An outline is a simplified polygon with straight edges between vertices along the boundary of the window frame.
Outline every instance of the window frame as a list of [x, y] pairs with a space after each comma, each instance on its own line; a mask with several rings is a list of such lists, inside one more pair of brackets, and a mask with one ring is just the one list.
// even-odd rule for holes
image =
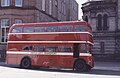
[[15, 0], [15, 6], [18, 7], [22, 7], [23, 5], [23, 0], [20, 0], [20, 3], [18, 5], [17, 1], [19, 0]]
[[[11, 21], [7, 18], [3, 18], [2, 20], [1, 18], [1, 28], [9, 27], [9, 23], [10, 25], [9, 21]], [[4, 26], [4, 24], [5, 24], [5, 25]]]
[[[23, 23], [23, 20], [19, 19], [15, 19], [14, 22], [15, 24], [19, 24]], [[15, 21], [20, 21], [18, 23]]]
[[[2, 33], [1, 38], [1, 43], [6, 43], [7, 41], [8, 34], [9, 26], [10, 22], [9, 24], [9, 19], [8, 18], [4, 18], [0, 20], [1, 24]], [[2, 25], [4, 24], [2, 22], [4, 21], [5, 22], [5, 24], [4, 22], [5, 25]], [[7, 20], [7, 24], [6, 25], [6, 21]]]
[[108, 16], [109, 15], [105, 14], [103, 16], [103, 28], [104, 32], [106, 30], [108, 30]]
[[49, 14], [52, 15], [52, 0], [49, 0]]
[[[2, 7], [6, 7], [10, 6], [10, 0], [5, 0], [1, 0], [1, 5]], [[5, 2], [7, 1], [7, 3]]]
[[42, 0], [42, 10], [45, 11], [46, 9], [46, 1], [44, 0]]
[[102, 19], [103, 19], [102, 15], [100, 13], [97, 17], [97, 29], [98, 31], [102, 31], [103, 23]]

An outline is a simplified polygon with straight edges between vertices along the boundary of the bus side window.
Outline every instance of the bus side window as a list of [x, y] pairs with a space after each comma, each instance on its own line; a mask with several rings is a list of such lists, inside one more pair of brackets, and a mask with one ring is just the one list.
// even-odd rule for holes
[[58, 47], [54, 46], [47, 46], [46, 48], [46, 52], [56, 52], [56, 51]]
[[33, 50], [35, 51], [33, 52], [44, 52], [44, 46], [34, 46]]
[[34, 32], [34, 28], [32, 27], [24, 27], [23, 32], [26, 33], [30, 33]]
[[58, 49], [59, 52], [72, 52], [72, 50], [71, 46], [59, 46]]
[[62, 32], [67, 32], [68, 30], [67, 26], [59, 26], [59, 31]]
[[81, 26], [75, 26], [74, 29], [75, 33], [76, 32], [82, 31], [82, 30]]
[[82, 31], [87, 31], [87, 27], [85, 26], [81, 26]]
[[64, 52], [64, 46], [58, 46], [59, 53], [60, 52]]
[[33, 50], [33, 47], [31, 46], [25, 46], [25, 48], [24, 46], [22, 50], [27, 50], [25, 51]]
[[88, 52], [89, 50], [89, 45], [87, 44], [81, 44], [80, 51], [84, 53]]
[[38, 50], [38, 46], [34, 46], [33, 50], [34, 48], [34, 52], [37, 52]]
[[66, 46], [64, 47], [65, 51], [66, 52], [72, 52], [72, 50], [71, 46]]
[[87, 27], [88, 31], [88, 32], [92, 33], [91, 29], [89, 28], [91, 27]]
[[12, 33], [22, 33], [22, 27], [15, 27], [12, 31]]
[[51, 26], [47, 27], [47, 32], [57, 32], [58, 30], [58, 26]]
[[74, 31], [77, 32], [82, 31], [86, 31], [86, 27], [81, 25], [82, 26], [77, 25], [74, 27]]
[[35, 27], [35, 32], [46, 32], [46, 27]]
[[38, 49], [39, 52], [44, 52], [44, 46], [39, 46]]
[[68, 26], [68, 32], [72, 32], [73, 30], [73, 26]]

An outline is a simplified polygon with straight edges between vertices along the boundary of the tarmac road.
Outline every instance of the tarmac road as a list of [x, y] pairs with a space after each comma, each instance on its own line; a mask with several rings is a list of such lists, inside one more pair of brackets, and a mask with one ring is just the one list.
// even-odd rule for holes
[[37, 69], [23, 69], [9, 65], [5, 65], [4, 63], [0, 63], [0, 78], [120, 78], [120, 63], [104, 62], [97, 62], [96, 61], [95, 66], [90, 72], [82, 73], [76, 73], [73, 71], [71, 70], [73, 69], [61, 69], [63, 70], [43, 68]]

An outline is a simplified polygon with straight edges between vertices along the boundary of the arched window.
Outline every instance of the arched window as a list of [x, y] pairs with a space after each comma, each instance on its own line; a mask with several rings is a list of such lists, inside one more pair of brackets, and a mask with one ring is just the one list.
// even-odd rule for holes
[[104, 14], [103, 19], [103, 30], [107, 30], [108, 28], [108, 24], [107, 26], [108, 22], [107, 24], [108, 20], [108, 15], [106, 14]]
[[97, 18], [98, 24], [97, 22], [98, 26], [97, 24], [97, 30], [102, 30], [102, 15], [100, 13]]
[[87, 23], [88, 21], [88, 17], [86, 15], [85, 20]]

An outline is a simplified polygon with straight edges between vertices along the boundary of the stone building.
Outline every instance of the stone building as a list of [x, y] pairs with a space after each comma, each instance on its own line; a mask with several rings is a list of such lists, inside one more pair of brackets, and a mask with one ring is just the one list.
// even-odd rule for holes
[[[78, 20], [78, 5], [76, 1], [74, 0], [0, 0], [0, 58], [4, 58], [5, 56], [6, 46], [7, 40], [7, 36], [9, 28], [12, 24], [19, 23], [27, 23], [40, 22], [44, 22], [61, 21]], [[71, 12], [74, 10], [69, 7], [73, 7], [76, 12], [74, 13]], [[74, 3], [72, 6], [71, 3]], [[74, 19], [71, 19], [72, 18]]]
[[93, 29], [94, 41], [93, 53], [95, 57], [95, 60], [110, 61], [115, 61], [120, 60], [120, 0], [88, 0], [86, 3], [82, 4], [83, 18], [86, 21], [90, 23]]

